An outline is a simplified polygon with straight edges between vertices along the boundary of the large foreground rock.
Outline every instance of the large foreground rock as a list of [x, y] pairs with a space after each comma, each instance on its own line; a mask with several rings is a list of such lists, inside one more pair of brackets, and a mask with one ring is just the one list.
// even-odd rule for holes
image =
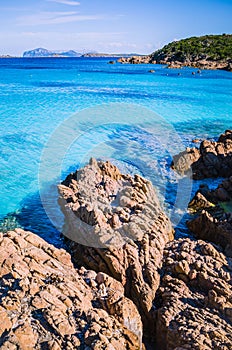
[[200, 148], [188, 148], [183, 152], [173, 158], [173, 167], [178, 173], [183, 175], [188, 173], [194, 179], [212, 178], [221, 177], [228, 177], [232, 175], [232, 131], [228, 129], [225, 133], [220, 136], [217, 142], [211, 141], [206, 140], [201, 143]]
[[0, 309], [0, 350], [35, 350], [43, 349], [54, 350], [65, 349], [69, 350], [76, 349], [106, 349], [110, 350], [141, 349], [142, 326], [140, 317], [136, 308], [132, 301], [124, 297], [124, 290], [122, 284], [105, 274], [97, 274], [83, 268], [78, 271], [74, 268], [69, 254], [61, 249], [57, 249], [32, 233], [20, 230], [16, 230], [0, 236], [0, 298], [1, 302]]
[[231, 284], [232, 261], [226, 257], [213, 246], [203, 241], [195, 241], [188, 239], [180, 239], [167, 244], [164, 254], [164, 259], [162, 273], [163, 276], [160, 289], [157, 294], [156, 303], [158, 309], [157, 314], [157, 324], [156, 329], [157, 349], [162, 350], [182, 350], [186, 349], [197, 350], [228, 350], [232, 348], [232, 288]]
[[75, 241], [70, 244], [73, 257], [78, 263], [96, 271], [103, 271], [121, 282], [125, 289], [125, 294], [135, 302], [143, 319], [145, 330], [151, 330], [154, 325], [153, 312], [153, 300], [160, 281], [159, 269], [162, 264], [163, 251], [166, 243], [173, 238], [173, 232], [170, 221], [161, 209], [160, 205], [151, 183], [138, 175], [133, 176], [121, 174], [119, 170], [109, 162], [101, 162], [91, 159], [90, 164], [70, 175], [66, 179], [59, 187], [60, 197], [60, 204], [65, 216], [65, 234]]

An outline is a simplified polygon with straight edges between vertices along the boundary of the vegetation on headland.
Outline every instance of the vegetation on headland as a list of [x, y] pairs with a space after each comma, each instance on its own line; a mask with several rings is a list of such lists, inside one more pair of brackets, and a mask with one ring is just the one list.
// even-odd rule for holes
[[224, 34], [222, 35], [209, 35], [198, 37], [194, 37], [183, 39], [179, 41], [175, 41], [166, 45], [161, 49], [155, 52], [151, 55], [154, 60], [165, 59], [183, 62], [187, 60], [194, 61], [194, 60], [205, 59], [213, 61], [230, 60], [232, 59], [232, 35], [228, 34]]
[[122, 58], [119, 62], [126, 63], [150, 63], [167, 64], [171, 68], [179, 68], [183, 66], [189, 66], [210, 69], [223, 69], [231, 71], [232, 69], [232, 34], [223, 34], [221, 35], [207, 35], [199, 37], [193, 37], [172, 42], [164, 46], [163, 48], [156, 51], [149, 55], [139, 58], [135, 57], [130, 60]]

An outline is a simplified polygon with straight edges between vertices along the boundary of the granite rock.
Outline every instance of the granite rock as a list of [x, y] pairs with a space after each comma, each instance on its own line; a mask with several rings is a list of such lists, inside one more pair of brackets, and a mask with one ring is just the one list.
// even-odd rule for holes
[[220, 211], [222, 214], [229, 211], [232, 211], [232, 176], [229, 178], [224, 180], [214, 189], [210, 189], [208, 185], [202, 183], [199, 188], [189, 204], [188, 207], [191, 212], [201, 212], [202, 210], [206, 210], [212, 213], [216, 213]]
[[106, 275], [100, 276], [93, 271], [89, 271], [82, 267], [78, 270], [74, 268], [70, 255], [62, 249], [57, 249], [32, 233], [17, 229], [6, 234], [0, 234], [0, 298], [1, 302], [0, 311], [1, 316], [0, 323], [0, 350], [32, 350], [46, 349], [51, 350], [68, 349], [103, 349], [114, 350], [135, 349], [142, 349], [142, 323], [136, 307], [133, 302], [124, 296], [124, 289], [121, 283]]
[[157, 63], [153, 61], [150, 56], [133, 56], [131, 57], [122, 57], [118, 59], [118, 62], [123, 64], [127, 63], [128, 64], [142, 64]]
[[210, 190], [207, 185], [201, 185], [199, 190], [196, 193], [194, 197], [189, 204], [190, 211], [195, 211], [199, 214], [187, 222], [188, 228], [193, 232], [196, 237], [218, 244], [223, 248], [225, 254], [232, 257], [232, 177], [224, 180], [216, 189]]
[[173, 238], [173, 232], [170, 221], [161, 209], [157, 196], [151, 183], [138, 175], [133, 176], [121, 174], [117, 167], [108, 162], [101, 162], [91, 159], [89, 165], [68, 176], [64, 182], [59, 186], [60, 198], [60, 204], [65, 216], [65, 235], [71, 239], [70, 246], [73, 258], [77, 263], [94, 270], [106, 273], [121, 282], [125, 289], [125, 295], [131, 299], [137, 306], [143, 321], [145, 333], [149, 331], [154, 326], [153, 314], [153, 300], [160, 281], [159, 269], [162, 263], [163, 251], [166, 243]]
[[187, 223], [189, 229], [193, 232], [196, 237], [215, 243], [219, 245], [223, 248], [224, 252], [227, 256], [232, 257], [232, 213], [225, 213], [216, 217], [211, 213], [207, 211], [203, 210], [201, 214]]
[[210, 209], [215, 208], [215, 204], [206, 196], [199, 190], [200, 191], [197, 191], [193, 198], [190, 202], [188, 206], [189, 211], [194, 213], [195, 212], [200, 212], [205, 209], [212, 210]]
[[219, 137], [218, 141], [210, 141], [206, 140], [202, 141], [199, 148], [188, 148], [183, 152], [173, 157], [173, 162], [172, 166], [178, 173], [182, 175], [187, 174], [194, 179], [212, 178], [221, 177], [228, 177], [232, 176], [232, 130], [228, 130]]
[[229, 350], [232, 346], [232, 292], [231, 294], [232, 261], [223, 254], [214, 246], [201, 240], [196, 241], [186, 238], [168, 243], [164, 252], [164, 258], [162, 270], [162, 281], [156, 297], [157, 315], [156, 331], [157, 349], [162, 350], [186, 349], [197, 350]]

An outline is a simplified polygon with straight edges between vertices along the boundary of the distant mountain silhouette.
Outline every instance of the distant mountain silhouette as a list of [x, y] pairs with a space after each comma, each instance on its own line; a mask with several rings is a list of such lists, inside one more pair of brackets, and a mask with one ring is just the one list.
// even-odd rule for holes
[[122, 53], [104, 53], [92, 52], [88, 52], [90, 53], [86, 53], [81, 56], [84, 57], [131, 57], [137, 55], [135, 56], [140, 56], [139, 54], [135, 53], [124, 54]]
[[35, 48], [37, 49], [30, 50], [23, 53], [23, 57], [79, 57], [83, 54], [77, 52], [73, 50], [65, 51], [53, 51], [42, 48]]

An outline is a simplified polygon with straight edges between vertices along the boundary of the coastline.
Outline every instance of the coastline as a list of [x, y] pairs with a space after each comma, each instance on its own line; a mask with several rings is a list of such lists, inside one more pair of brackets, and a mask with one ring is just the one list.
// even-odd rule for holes
[[194, 2], [119, 1], [115, 2], [71, 0], [56, 0], [22, 1], [12, 0], [1, 4], [0, 88], [0, 350], [232, 350], [232, 28], [231, 24], [232, 0], [201, 0]]
[[[176, 193], [175, 175], [170, 167], [170, 159], [156, 142], [156, 135], [150, 128], [127, 127], [129, 114], [125, 113], [113, 130], [111, 124], [105, 134], [95, 129], [91, 139], [82, 138], [71, 150], [74, 156], [67, 166], [68, 172], [62, 178], [76, 170], [81, 171], [82, 179], [87, 178], [85, 171], [81, 167], [80, 147], [89, 152], [95, 142], [108, 143], [113, 152], [103, 155], [104, 159], [116, 159], [116, 164], [123, 165], [122, 173], [126, 186], [122, 188], [118, 171], [110, 172], [106, 166], [103, 180], [95, 169], [84, 186], [74, 183], [79, 176], [69, 177], [63, 198], [62, 208], [80, 219], [79, 224], [92, 235], [96, 232], [93, 224], [98, 220], [107, 226], [106, 239], [119, 234], [121, 222], [125, 238], [125, 231], [129, 233], [128, 241], [122, 250], [101, 249], [68, 241], [65, 247], [66, 254], [56, 249], [55, 234], [45, 223], [43, 216], [37, 211], [39, 199], [29, 198], [24, 203], [27, 210], [19, 214], [22, 226], [42, 236], [43, 240], [28, 232], [16, 230], [0, 235], [0, 255], [7, 259], [0, 270], [5, 286], [9, 287], [9, 294], [1, 295], [3, 300], [1, 311], [4, 318], [2, 342], [9, 348], [19, 347], [29, 339], [34, 349], [44, 342], [49, 350], [84, 347], [110, 347], [113, 343], [116, 349], [142, 350], [145, 345], [155, 348], [153, 339], [160, 350], [173, 350], [176, 346], [196, 349], [207, 343], [211, 348], [218, 349], [231, 345], [229, 278], [230, 231], [224, 222], [227, 217], [221, 217], [217, 224], [212, 211], [209, 215], [198, 213], [199, 217], [192, 224], [192, 233], [188, 232], [184, 221], [182, 235], [176, 230], [174, 239], [170, 230], [165, 230], [167, 215], [156, 200], [148, 180], [152, 180], [154, 187], [158, 190], [159, 166], [163, 177], [170, 177], [170, 182], [160, 184], [166, 191], [166, 200], [172, 203]], [[6, 65], [2, 62], [2, 76], [9, 76], [2, 86], [2, 94], [5, 105], [6, 137], [1, 140], [5, 153], [4, 172], [7, 165], [15, 168], [14, 158], [21, 177], [5, 176], [8, 181], [7, 187], [21, 193], [23, 184], [25, 197], [30, 194], [26, 176], [21, 180], [27, 166], [28, 173], [36, 173], [36, 166], [30, 168], [32, 159], [38, 158], [44, 141], [52, 129], [80, 106], [80, 100], [84, 101], [81, 109], [95, 102], [123, 102], [129, 96], [129, 103], [147, 102], [148, 109], [156, 101], [154, 110], [165, 116], [177, 129], [185, 146], [194, 146], [191, 140], [202, 140], [218, 136], [218, 129], [225, 130], [224, 125], [228, 126], [228, 116], [231, 112], [226, 91], [230, 90], [231, 79], [228, 74], [208, 72], [192, 79], [190, 69], [182, 74], [189, 79], [179, 79], [176, 73], [157, 68], [155, 77], [149, 75], [147, 65], [142, 68], [116, 65], [112, 70], [106, 59], [98, 60], [95, 75], [92, 62], [85, 61], [85, 70], [72, 60], [55, 60], [42, 60], [9, 63], [10, 69], [6, 72]], [[114, 201], [112, 190], [122, 203], [121, 208], [116, 201], [112, 206], [116, 213], [109, 212], [109, 199]], [[26, 319], [25, 328], [20, 324], [21, 318], [12, 318], [12, 308]], [[93, 195], [97, 188], [101, 198], [91, 208]], [[132, 178], [130, 187], [127, 173], [140, 173], [140, 177]], [[230, 197], [231, 190], [227, 181], [222, 185]], [[77, 118], [84, 130], [87, 122], [86, 115], [84, 119]], [[221, 146], [216, 143], [214, 153], [222, 152]], [[222, 161], [220, 169], [225, 169], [229, 163]], [[220, 138], [228, 146], [227, 135]], [[91, 198], [85, 190], [91, 185]], [[210, 233], [203, 230], [201, 226], [210, 227]], [[18, 282], [23, 290], [14, 289]], [[14, 118], [8, 129], [11, 114]], [[23, 108], [17, 114], [16, 106]], [[212, 199], [205, 197], [206, 205]], [[201, 144], [199, 149], [208, 153]], [[166, 136], [166, 129], [162, 136], [162, 142]], [[37, 153], [27, 153], [35, 148]], [[50, 198], [52, 206], [57, 201]], [[18, 124], [12, 132], [16, 119]], [[152, 216], [158, 214], [157, 222]], [[31, 128], [32, 121], [37, 128]], [[17, 149], [21, 160], [19, 165]], [[5, 201], [12, 201], [8, 195]], [[223, 340], [218, 334], [225, 334]], [[30, 101], [30, 109], [25, 108]], [[206, 161], [212, 158], [207, 154]], [[16, 76], [18, 82], [13, 86]], [[219, 190], [220, 195], [226, 192]], [[25, 341], [25, 334], [29, 335]], [[43, 142], [40, 137], [43, 133]], [[5, 278], [6, 273], [10, 279]]]
[[[207, 345], [209, 349], [231, 348], [232, 342], [231, 290], [232, 223], [231, 218], [222, 214], [222, 222], [216, 221], [208, 214], [214, 215], [211, 206], [203, 213], [202, 199], [198, 203], [198, 218], [191, 219], [192, 236], [180, 238], [174, 237], [174, 231], [168, 218], [161, 208], [155, 191], [150, 181], [138, 175], [122, 174], [119, 169], [108, 161], [97, 161], [91, 157], [88, 165], [71, 174], [59, 185], [60, 203], [66, 219], [67, 250], [56, 248], [32, 233], [19, 229], [4, 234], [0, 233], [0, 248], [2, 263], [0, 270], [0, 275], [6, 290], [0, 290], [2, 301], [0, 309], [4, 322], [0, 323], [1, 344], [8, 348], [18, 347], [24, 349], [38, 348], [42, 341], [50, 350], [67, 348], [71, 350], [89, 345], [94, 350], [101, 349], [111, 344], [116, 349], [142, 350], [156, 347], [162, 350], [173, 350], [177, 347], [196, 350]], [[209, 160], [208, 154], [214, 146], [219, 152], [216, 160], [221, 161], [222, 149], [228, 153], [226, 166], [223, 162], [223, 170], [227, 165], [232, 175], [232, 130], [227, 130], [216, 142], [202, 141], [199, 148], [202, 157]], [[216, 200], [225, 201], [232, 200], [232, 178], [223, 181], [223, 190], [221, 186], [212, 194]], [[198, 162], [194, 157], [185, 165], [191, 167]], [[211, 227], [206, 236], [202, 230], [203, 226]], [[177, 166], [176, 171], [181, 171], [177, 165], [185, 163], [174, 159]], [[209, 236], [209, 231], [214, 231], [216, 225], [217, 235]], [[177, 158], [185, 157], [183, 151]], [[228, 197], [221, 197], [224, 190]], [[207, 220], [198, 220], [207, 215]], [[21, 314], [25, 320], [21, 324]], [[215, 158], [210, 157], [212, 162], [216, 162]], [[187, 149], [187, 154], [194, 152]], [[205, 173], [200, 178], [208, 177]], [[103, 245], [99, 247], [99, 239]]]
[[179, 69], [185, 67], [187, 67], [210, 70], [224, 70], [230, 72], [232, 72], [232, 61], [228, 62], [218, 61], [214, 61], [200, 60], [192, 62], [190, 61], [181, 62], [179, 61], [165, 60], [159, 59], [161, 60], [154, 60], [154, 58], [150, 55], [146, 56], [134, 56], [130, 58], [120, 58], [117, 62], [124, 64], [160, 64], [165, 65], [168, 67], [166, 68], [175, 69]]
[[[232, 72], [232, 61], [227, 62], [202, 60], [192, 62], [190, 61], [181, 62], [179, 61], [165, 60], [161, 59], [156, 61], [151, 55], [147, 55], [143, 56], [141, 55], [137, 56], [121, 57], [123, 56], [114, 55], [106, 54], [108, 55], [94, 54], [86, 54], [77, 57], [59, 56], [33, 56], [35, 57], [30, 56], [26, 57], [20, 56], [14, 56], [6, 55], [0, 56], [0, 59], [38, 59], [36, 60], [43, 59], [84, 59], [94, 59], [101, 58], [105, 59], [110, 58], [115, 59], [108, 62], [110, 64], [120, 63], [121, 64], [131, 64], [136, 65], [145, 64], [149, 64], [155, 65], [162, 65], [169, 69], [173, 69], [192, 68], [198, 69], [199, 71], [204, 70], [220, 70], [230, 72]], [[153, 73], [152, 69], [150, 73]]]
[[142, 63], [161, 64], [166, 64], [168, 68], [173, 68], [192, 67], [200, 69], [213, 69], [232, 71], [232, 34], [224, 34], [220, 35], [209, 35], [190, 37], [184, 39], [172, 41], [149, 55], [146, 55], [140, 58], [140, 57], [135, 56], [129, 59], [125, 58], [120, 59], [119, 62], [124, 63], [129, 63], [138, 64]]

